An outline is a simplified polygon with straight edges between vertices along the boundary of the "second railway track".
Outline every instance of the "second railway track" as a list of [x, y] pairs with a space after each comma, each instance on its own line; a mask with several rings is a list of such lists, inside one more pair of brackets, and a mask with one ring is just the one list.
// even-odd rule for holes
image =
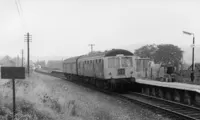
[[[161, 110], [163, 111], [162, 114], [169, 114], [171, 118], [173, 116], [180, 119], [191, 120], [200, 120], [200, 109], [198, 108], [175, 102], [162, 99], [154, 97], [141, 94], [140, 93], [130, 92], [130, 93], [121, 95], [126, 99], [130, 99], [128, 100], [136, 102], [142, 105], [145, 105], [146, 107], [155, 108], [155, 112], [157, 110]], [[167, 112], [168, 113], [163, 113], [163, 112]]]
[[[170, 101], [155, 97], [133, 92], [131, 92], [124, 94], [120, 94], [104, 90], [96, 88], [96, 87], [86, 84], [82, 83], [81, 84], [88, 87], [102, 92], [122, 99], [128, 101], [139, 104], [140, 105], [153, 110], [154, 111], [158, 113], [159, 110], [159, 113], [168, 117], [171, 118], [183, 120], [183, 119], [188, 120], [200, 120], [200, 109], [196, 107], [190, 106], [183, 104], [178, 103], [176, 102]], [[42, 72], [40, 71], [35, 71], [44, 74], [49, 75], [63, 79], [66, 79], [62, 73], [58, 74], [54, 74]]]

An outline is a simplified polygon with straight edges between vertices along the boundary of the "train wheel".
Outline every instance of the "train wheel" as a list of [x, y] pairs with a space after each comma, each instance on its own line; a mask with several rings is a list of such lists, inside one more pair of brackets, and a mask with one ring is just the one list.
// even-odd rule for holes
[[98, 80], [100, 81], [100, 85], [101, 89], [104, 89], [104, 85], [105, 81], [103, 80]]
[[102, 81], [97, 79], [96, 80], [95, 85], [99, 88], [104, 89], [104, 86], [102, 85], [104, 85]]
[[91, 86], [92, 84], [92, 78], [88, 78], [88, 82]]
[[110, 91], [114, 91], [113, 92], [116, 90], [117, 86], [117, 84], [115, 80], [113, 79], [111, 79], [110, 82]]
[[120, 90], [118, 91], [123, 92], [125, 91], [125, 86], [124, 88], [125, 84], [126, 83], [119, 84], [120, 88], [119, 87]]
[[95, 84], [98, 89], [100, 87], [99, 82], [99, 80], [97, 80]]
[[68, 80], [72, 81], [71, 80], [71, 76], [69, 75], [68, 75]]
[[95, 78], [91, 78], [90, 80], [92, 85], [96, 86], [95, 85], [95, 81], [96, 79]]
[[93, 85], [96, 86], [96, 82], [99, 81], [95, 78], [93, 78]]
[[107, 80], [105, 81], [104, 81], [103, 85], [104, 83], [104, 88], [105, 90], [109, 90], [110, 86], [110, 84]]
[[113, 91], [114, 92], [116, 88], [115, 84], [111, 84], [110, 91]]

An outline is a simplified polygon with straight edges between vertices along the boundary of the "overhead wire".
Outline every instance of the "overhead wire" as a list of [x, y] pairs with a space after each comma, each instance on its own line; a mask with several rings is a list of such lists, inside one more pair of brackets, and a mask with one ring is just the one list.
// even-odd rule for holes
[[[23, 11], [21, 5], [20, 0], [13, 0], [15, 1], [15, 5], [16, 5], [19, 16], [20, 20], [20, 22], [22, 30], [20, 34], [24, 34], [25, 31], [26, 33], [26, 27], [25, 22], [23, 18]], [[25, 45], [26, 47], [25, 42], [23, 42], [24, 44], [24, 48], [22, 49], [25, 49]], [[24, 50], [24, 52], [25, 52], [25, 51]]]
[[19, 8], [21, 11], [21, 13], [23, 13], [23, 9], [22, 9], [20, 0], [18, 0]]
[[19, 9], [18, 1], [16, 0], [15, 0], [15, 5], [16, 3], [18, 13], [21, 19], [20, 7]]
[[22, 28], [24, 31], [25, 33], [26, 29], [26, 21], [24, 19], [23, 11], [20, 0], [14, 0], [16, 5], [19, 16]]

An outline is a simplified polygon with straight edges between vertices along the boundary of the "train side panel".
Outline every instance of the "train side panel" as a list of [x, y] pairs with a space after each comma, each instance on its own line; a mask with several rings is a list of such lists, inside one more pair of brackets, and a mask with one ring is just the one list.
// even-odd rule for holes
[[82, 59], [78, 60], [79, 67], [78, 74], [82, 76], [92, 77], [97, 78], [103, 78], [103, 60], [101, 59], [96, 58], [93, 58], [89, 59]]
[[71, 63], [71, 73], [73, 74], [77, 74], [76, 69], [76, 62], [72, 62], [74, 63]]
[[76, 74], [76, 63], [72, 62], [74, 63], [64, 63], [64, 72], [70, 74]]
[[73, 57], [75, 58], [66, 59], [63, 63], [63, 67], [64, 67], [63, 71], [68, 74], [78, 75], [77, 74], [77, 68], [76, 61], [78, 57]]
[[94, 63], [94, 67], [95, 75], [97, 78], [104, 78], [104, 60], [102, 59], [96, 59]]

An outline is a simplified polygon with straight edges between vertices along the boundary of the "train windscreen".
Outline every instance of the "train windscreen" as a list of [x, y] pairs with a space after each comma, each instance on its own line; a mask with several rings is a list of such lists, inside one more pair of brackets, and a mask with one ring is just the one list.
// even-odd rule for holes
[[112, 58], [108, 58], [108, 68], [119, 68], [120, 66], [120, 61], [119, 57], [114, 57]]

